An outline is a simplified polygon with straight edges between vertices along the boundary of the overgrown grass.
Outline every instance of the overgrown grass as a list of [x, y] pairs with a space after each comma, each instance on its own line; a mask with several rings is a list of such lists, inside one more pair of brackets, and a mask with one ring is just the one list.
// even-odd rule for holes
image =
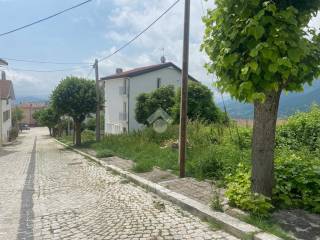
[[270, 218], [263, 218], [255, 216], [251, 216], [241, 219], [248, 223], [256, 226], [266, 232], [270, 233], [279, 237], [285, 240], [293, 240], [295, 239], [290, 236], [289, 236], [287, 232], [286, 232], [280, 227], [278, 223]]
[[[223, 179], [226, 174], [234, 172], [239, 162], [249, 164], [251, 130], [249, 128], [232, 126], [228, 127], [224, 125], [216, 124], [207, 124], [196, 121], [188, 124], [188, 139], [186, 171], [187, 176], [191, 176], [200, 179], [212, 179], [219, 180]], [[156, 166], [164, 170], [170, 169], [174, 172], [178, 173], [178, 139], [179, 129], [177, 125], [173, 125], [168, 128], [166, 132], [160, 134], [149, 128], [144, 130], [128, 134], [118, 135], [106, 135], [100, 143], [94, 143], [94, 132], [86, 130], [82, 133], [82, 148], [93, 148], [97, 153], [97, 157], [101, 158], [115, 156], [133, 160], [135, 163], [133, 170], [137, 172], [147, 172], [152, 170]], [[73, 144], [73, 140], [72, 136], [66, 136], [59, 139], [68, 144]]]
[[[199, 122], [194, 122], [189, 124], [188, 129], [188, 140], [186, 172], [188, 176], [192, 176], [201, 179], [205, 179], [209, 178], [218, 180], [224, 177], [225, 173], [233, 172], [239, 162], [243, 162], [248, 163], [250, 144], [250, 130], [243, 127], [237, 129], [233, 126], [227, 129], [226, 126], [218, 125], [209, 125]], [[178, 126], [174, 125], [169, 127], [165, 133], [157, 133], [151, 129], [146, 129], [142, 131], [121, 135], [113, 135], [105, 136], [103, 140], [99, 143], [91, 144], [91, 147], [96, 150], [98, 157], [108, 157], [114, 155], [127, 159], [132, 159], [135, 163], [133, 170], [137, 172], [144, 172], [151, 171], [156, 165], [162, 169], [169, 169], [178, 172], [178, 151], [177, 147], [178, 133]]]
[[[225, 187], [229, 180], [227, 176], [237, 176], [240, 163], [247, 172], [251, 165], [251, 141], [252, 131], [251, 127], [238, 126], [232, 123], [228, 126], [219, 124], [210, 124], [196, 121], [188, 124], [187, 154], [186, 169], [187, 176], [203, 179], [215, 180]], [[309, 130], [312, 126], [301, 128], [294, 121], [294, 132], [290, 127], [292, 120], [286, 125], [282, 126], [278, 129], [275, 168], [277, 177], [283, 180], [276, 189], [278, 194], [274, 196], [272, 204], [277, 208], [295, 206], [307, 209], [317, 210], [320, 206], [301, 199], [300, 195], [307, 196], [311, 193], [317, 198], [319, 191], [313, 189], [317, 182], [316, 171], [312, 170], [314, 166], [320, 166], [319, 154], [320, 148], [318, 135], [313, 134], [313, 147], [311, 151], [309, 146], [300, 143], [297, 132], [299, 129], [307, 139], [306, 134], [317, 132]], [[135, 161], [133, 170], [137, 172], [149, 172], [156, 166], [165, 170], [169, 169], [178, 174], [178, 126], [172, 125], [165, 132], [160, 134], [149, 128], [136, 132], [120, 135], [107, 135], [98, 143], [94, 142], [94, 132], [86, 130], [82, 133], [83, 147], [94, 149], [99, 158], [117, 156]], [[264, 230], [287, 240], [293, 239], [285, 233], [278, 224], [267, 217], [263, 218], [259, 214], [244, 220]], [[249, 203], [261, 212], [261, 206], [265, 206], [264, 202], [249, 199]], [[221, 210], [220, 199], [212, 199], [212, 207]], [[68, 144], [72, 144], [72, 136], [59, 139]], [[231, 180], [234, 184], [243, 183], [243, 177]], [[235, 190], [232, 194], [244, 200]], [[279, 162], [284, 164], [285, 169], [281, 171]], [[243, 187], [234, 186], [234, 190], [243, 189]], [[297, 176], [300, 180], [295, 184], [296, 178], [291, 176]], [[246, 209], [241, 204], [235, 207]], [[251, 193], [249, 186], [247, 192]], [[278, 175], [279, 171], [284, 174]], [[247, 185], [250, 185], [250, 178]]]

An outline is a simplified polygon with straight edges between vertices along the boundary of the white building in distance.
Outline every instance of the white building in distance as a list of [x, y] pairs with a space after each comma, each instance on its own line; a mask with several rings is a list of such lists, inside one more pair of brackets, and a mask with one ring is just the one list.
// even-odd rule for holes
[[[136, 99], [142, 93], [149, 93], [162, 86], [173, 85], [175, 88], [180, 87], [182, 74], [181, 73], [181, 68], [170, 62], [138, 68], [127, 71], [123, 71], [122, 69], [117, 69], [115, 74], [101, 78], [104, 87], [105, 101], [105, 134], [118, 134], [141, 129], [143, 126], [136, 121], [135, 117]], [[193, 77], [189, 76], [189, 80], [196, 81]]]

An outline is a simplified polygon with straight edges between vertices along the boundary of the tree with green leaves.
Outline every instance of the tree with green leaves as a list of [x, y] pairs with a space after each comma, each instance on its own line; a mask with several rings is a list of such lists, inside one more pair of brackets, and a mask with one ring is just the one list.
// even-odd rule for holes
[[209, 73], [216, 73], [218, 79], [216, 85], [223, 92], [227, 92], [233, 97], [240, 101], [254, 103], [254, 121], [252, 155], [252, 191], [271, 197], [274, 180], [274, 162], [275, 130], [280, 96], [283, 91], [303, 91], [304, 84], [310, 84], [320, 73], [320, 37], [315, 30], [308, 26], [311, 19], [316, 14], [320, 7], [320, 0], [272, 0], [268, 1], [254, 0], [216, 0], [216, 9], [208, 11], [204, 21], [206, 28], [202, 48], [209, 57], [210, 61], [206, 66]]
[[19, 107], [15, 107], [12, 111], [12, 126], [17, 127], [18, 127], [18, 125], [22, 120], [24, 117], [23, 112]]
[[81, 124], [90, 113], [95, 113], [96, 109], [97, 100], [95, 86], [95, 82], [87, 79], [75, 77], [71, 76], [66, 78], [60, 82], [58, 86], [54, 90], [51, 96], [52, 105], [54, 110], [60, 115], [66, 115], [72, 117], [75, 125], [76, 145], [81, 145]]
[[161, 108], [170, 115], [171, 114], [171, 110], [175, 103], [175, 94], [174, 87], [171, 85], [167, 86], [165, 86], [161, 87], [150, 93], [144, 93], [140, 94], [137, 98], [136, 108], [135, 110], [136, 118], [137, 122], [138, 122], [145, 125], [149, 125], [148, 121], [147, 120], [150, 116], [160, 108]]
[[[190, 81], [188, 88], [188, 119], [192, 121], [195, 120], [199, 120], [211, 123], [214, 122], [224, 122], [227, 118], [223, 112], [215, 105], [212, 91], [206, 86], [200, 83]], [[179, 89], [176, 94], [175, 104], [172, 110], [174, 119], [177, 124], [180, 118], [180, 102], [181, 90]]]
[[45, 126], [48, 127], [50, 135], [51, 136], [55, 136], [55, 129], [57, 125], [58, 125], [60, 120], [60, 116], [51, 108], [53, 107], [49, 107], [36, 111], [37, 112], [33, 113], [33, 117], [41, 126]]

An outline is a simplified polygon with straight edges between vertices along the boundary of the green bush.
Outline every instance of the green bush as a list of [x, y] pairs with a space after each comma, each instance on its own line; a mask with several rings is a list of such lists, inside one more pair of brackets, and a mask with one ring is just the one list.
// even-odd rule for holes
[[138, 122], [145, 125], [151, 124], [147, 121], [150, 116], [160, 108], [162, 108], [166, 113], [171, 114], [171, 109], [174, 105], [175, 103], [175, 97], [174, 86], [170, 85], [169, 86], [165, 86], [161, 87], [150, 93], [143, 93], [138, 96], [135, 111], [135, 117], [137, 121]]
[[[188, 91], [188, 118], [193, 121], [199, 120], [208, 122], [212, 123], [213, 122], [228, 122], [229, 120], [228, 116], [219, 109], [214, 102], [213, 95], [212, 91], [206, 86], [200, 83], [194, 82], [189, 82]], [[172, 109], [173, 116], [176, 123], [180, 122], [179, 121], [180, 115], [180, 101], [181, 91], [182, 90], [178, 89], [175, 99], [175, 103]]]
[[88, 130], [87, 129], [85, 130], [81, 133], [81, 135], [83, 143], [87, 142], [91, 142], [95, 141], [96, 138], [95, 133], [94, 131]]
[[271, 204], [271, 200], [267, 198], [262, 195], [256, 194], [251, 193], [251, 178], [250, 169], [246, 167], [242, 164], [238, 164], [238, 169], [234, 175], [227, 175], [227, 182], [228, 180], [226, 195], [228, 197], [230, 205], [232, 205], [249, 212], [253, 215], [264, 217], [269, 215], [270, 211], [273, 209], [273, 205]]
[[114, 153], [109, 149], [101, 149], [97, 150], [96, 156], [99, 158], [106, 158], [114, 156]]
[[320, 161], [309, 156], [301, 156], [282, 150], [281, 156], [277, 157], [275, 167], [276, 186], [274, 190], [274, 194], [273, 198], [276, 205], [282, 208], [300, 208], [312, 211], [313, 212], [320, 213]]
[[9, 141], [11, 141], [15, 140], [18, 136], [19, 132], [18, 128], [14, 127], [15, 128], [11, 128], [9, 132]]
[[[320, 213], [320, 162], [319, 158], [315, 158], [310, 155], [305, 155], [303, 152], [298, 155], [289, 150], [281, 149], [280, 154], [276, 159], [275, 164], [275, 173], [276, 185], [273, 192], [272, 202], [275, 207], [288, 209], [293, 208], [298, 208], [307, 210], [316, 213]], [[251, 194], [250, 183], [250, 168], [240, 164], [235, 174], [234, 175], [230, 174], [227, 178], [228, 181], [226, 194], [229, 199], [230, 203], [242, 209], [250, 212], [256, 215], [266, 215], [268, 211], [272, 209], [272, 206], [269, 200], [261, 196]]]
[[316, 151], [314, 150], [320, 149], [320, 108], [317, 104], [311, 107], [310, 112], [301, 112], [294, 115], [290, 117], [285, 125], [279, 127], [277, 133], [277, 145], [280, 147], [289, 147], [292, 149], [299, 150], [302, 146], [306, 146], [312, 151]]
[[212, 149], [207, 149], [201, 154], [195, 154], [193, 153], [191, 157], [191, 161], [187, 161], [187, 174], [202, 179], [221, 179], [224, 174], [225, 167], [223, 161], [221, 161], [220, 156], [215, 154], [216, 153], [215, 149], [211, 148]]

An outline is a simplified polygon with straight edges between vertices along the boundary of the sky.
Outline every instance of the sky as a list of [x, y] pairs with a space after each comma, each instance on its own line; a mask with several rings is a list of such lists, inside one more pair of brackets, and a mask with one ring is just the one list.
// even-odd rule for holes
[[[94, 1], [50, 20], [12, 34], [0, 38], [0, 58], [8, 58], [80, 63], [67, 65], [37, 64], [9, 61], [9, 66], [7, 70], [7, 78], [13, 81], [16, 96], [20, 97], [31, 96], [43, 98], [47, 98], [58, 83], [65, 77], [71, 75], [94, 78], [94, 74], [88, 63], [93, 63], [94, 59], [106, 56], [125, 43], [148, 25], [176, 0], [95, 0]], [[181, 67], [182, 57], [184, 1], [180, 0], [178, 4], [153, 27], [127, 48], [105, 61], [100, 63], [100, 77], [114, 73], [116, 68], [122, 68], [126, 70], [137, 67], [160, 63], [160, 58], [164, 52], [167, 61], [171, 61]], [[67, 0], [63, 1], [51, 0], [0, 0], [0, 33], [4, 32], [47, 16], [82, 2], [84, 0]], [[212, 85], [213, 77], [207, 74], [204, 65], [207, 60], [206, 55], [199, 50], [203, 38], [204, 26], [201, 19], [206, 9], [214, 7], [214, 0], [191, 0], [190, 52], [190, 68], [189, 73], [208, 86]], [[69, 71], [45, 73], [21, 71], [21, 69], [52, 70], [71, 68]], [[311, 26], [320, 26], [320, 15], [312, 20]], [[216, 91], [215, 95], [218, 100], [220, 96]]]

